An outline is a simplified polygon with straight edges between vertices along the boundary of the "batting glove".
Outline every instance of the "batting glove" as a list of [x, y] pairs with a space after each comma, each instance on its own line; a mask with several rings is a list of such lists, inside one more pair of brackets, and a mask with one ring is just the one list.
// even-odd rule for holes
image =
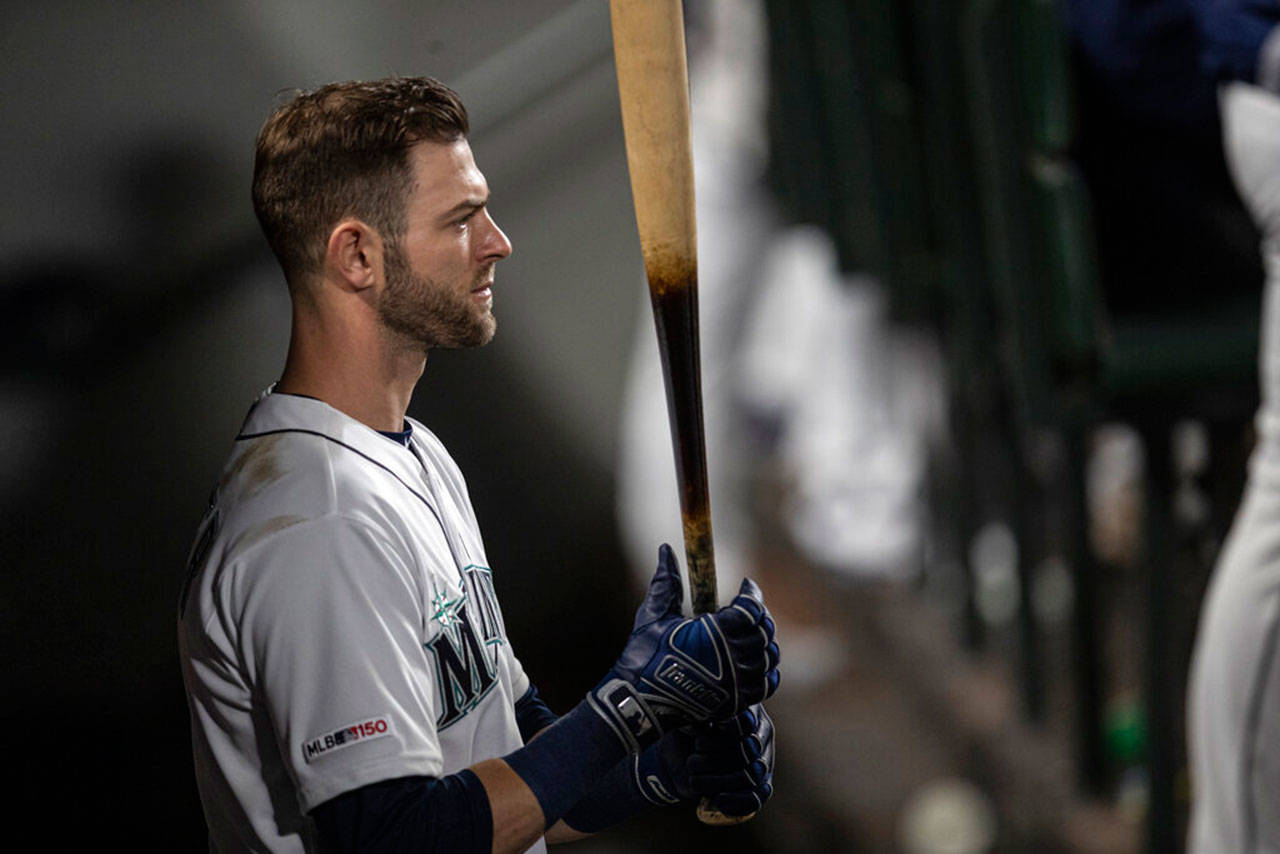
[[779, 683], [779, 648], [774, 639], [775, 628], [758, 587], [748, 579], [743, 581], [738, 596], [727, 606], [713, 613], [685, 619], [680, 612], [683, 596], [675, 553], [665, 544], [660, 548], [658, 568], [636, 617], [629, 641], [611, 671], [586, 697], [594, 710], [606, 721], [631, 753], [638, 753], [666, 732], [691, 723], [726, 719], [774, 694]]
[[667, 734], [656, 744], [634, 758], [634, 784], [645, 800], [656, 805], [693, 803], [707, 797], [712, 808], [727, 816], [747, 816], [759, 811], [771, 796], [774, 764], [774, 726], [761, 704], [755, 704], [727, 721], [678, 729]]

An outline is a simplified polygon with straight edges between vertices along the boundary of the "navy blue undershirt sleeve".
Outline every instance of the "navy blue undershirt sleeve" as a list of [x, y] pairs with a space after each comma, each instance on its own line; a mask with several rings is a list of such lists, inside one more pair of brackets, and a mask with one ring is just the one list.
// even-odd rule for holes
[[516, 720], [523, 741], [527, 743], [539, 732], [555, 722], [557, 717], [540, 697], [535, 686], [531, 684], [529, 688], [515, 705]]
[[548, 828], [586, 795], [592, 786], [627, 756], [626, 747], [609, 722], [592, 708], [588, 700], [584, 700], [526, 745], [503, 758], [510, 768], [524, 781], [538, 801]]
[[[635, 782], [636, 764], [634, 758], [628, 757], [619, 763], [602, 778], [592, 785], [586, 793], [563, 817], [568, 825], [579, 832], [596, 833], [653, 807], [654, 803], [645, 799]], [[559, 719], [539, 696], [535, 686], [531, 686], [515, 706], [517, 721], [523, 740], [527, 743], [538, 733], [555, 723]], [[651, 748], [642, 757], [647, 759], [655, 749]]]
[[635, 758], [628, 758], [619, 763], [588, 791], [585, 796], [563, 815], [563, 821], [571, 828], [579, 832], [593, 834], [604, 830], [634, 816], [652, 809], [655, 805], [643, 796], [633, 778], [637, 772]]
[[441, 778], [414, 776], [380, 781], [345, 793], [316, 807], [311, 813], [317, 828], [322, 850], [328, 854], [402, 852], [489, 852], [493, 844], [492, 813], [487, 795], [478, 778], [469, 769]]

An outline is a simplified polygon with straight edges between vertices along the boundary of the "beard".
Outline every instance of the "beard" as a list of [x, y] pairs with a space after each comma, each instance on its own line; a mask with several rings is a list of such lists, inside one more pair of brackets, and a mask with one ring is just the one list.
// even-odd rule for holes
[[385, 328], [400, 338], [426, 350], [435, 347], [451, 349], [481, 346], [492, 340], [496, 330], [496, 320], [488, 307], [477, 303], [470, 290], [482, 286], [489, 276], [489, 268], [481, 269], [465, 290], [456, 283], [439, 283], [414, 272], [397, 246], [388, 243], [385, 254], [386, 287], [378, 307], [379, 316]]

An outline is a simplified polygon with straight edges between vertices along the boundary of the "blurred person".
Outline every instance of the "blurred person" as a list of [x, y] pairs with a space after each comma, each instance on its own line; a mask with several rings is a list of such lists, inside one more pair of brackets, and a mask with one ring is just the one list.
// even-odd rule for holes
[[254, 209], [288, 282], [293, 311], [291, 339], [282, 376], [251, 407], [195, 539], [177, 627], [199, 790], [214, 850], [329, 851], [523, 851], [579, 837], [660, 805], [689, 804], [707, 796], [712, 807], [734, 817], [755, 812], [772, 793], [772, 724], [760, 704], [779, 685], [773, 623], [757, 586], [745, 579], [730, 607], [685, 620], [676, 559], [666, 545], [619, 660], [578, 706], [559, 719], [543, 703], [507, 637], [480, 531], [461, 473], [437, 437], [405, 413], [431, 349], [482, 346], [494, 336], [494, 268], [513, 248], [488, 211], [489, 187], [471, 157], [466, 109], [450, 89], [427, 77], [333, 84], [299, 95], [275, 111], [258, 136], [253, 187]]
[[1188, 734], [1193, 802], [1188, 848], [1195, 853], [1280, 851], [1280, 661], [1275, 650], [1280, 631], [1280, 125], [1280, 3], [1257, 0], [1203, 0], [1199, 4], [1205, 71], [1222, 82], [1219, 91], [1226, 158], [1239, 191], [1262, 235], [1261, 254], [1267, 275], [1262, 300], [1260, 371], [1261, 405], [1255, 420], [1256, 435], [1243, 498], [1211, 578], [1202, 608], [1193, 656], [1188, 698]]

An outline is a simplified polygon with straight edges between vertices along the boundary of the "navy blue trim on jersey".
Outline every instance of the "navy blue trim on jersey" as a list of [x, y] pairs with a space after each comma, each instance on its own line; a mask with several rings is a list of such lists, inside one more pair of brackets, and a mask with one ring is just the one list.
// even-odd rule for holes
[[558, 718], [540, 697], [535, 686], [531, 684], [525, 693], [515, 704], [516, 721], [523, 741], [527, 744], [538, 733], [547, 727], [555, 723]]
[[[254, 433], [237, 435], [235, 442], [286, 433], [297, 433], [316, 436], [347, 449], [387, 472], [428, 508], [443, 530], [448, 531], [440, 512], [426, 497], [411, 486], [387, 465], [352, 446], [322, 432], [300, 428], [282, 428]], [[458, 554], [453, 554], [460, 571], [463, 564], [458, 559]], [[452, 550], [454, 545], [446, 533], [446, 541]]]
[[492, 809], [483, 785], [470, 769], [438, 779], [422, 776], [405, 777], [377, 782], [342, 794], [317, 806], [310, 814], [315, 822], [323, 851], [328, 852], [464, 852], [489, 852], [492, 846], [493, 832]]

